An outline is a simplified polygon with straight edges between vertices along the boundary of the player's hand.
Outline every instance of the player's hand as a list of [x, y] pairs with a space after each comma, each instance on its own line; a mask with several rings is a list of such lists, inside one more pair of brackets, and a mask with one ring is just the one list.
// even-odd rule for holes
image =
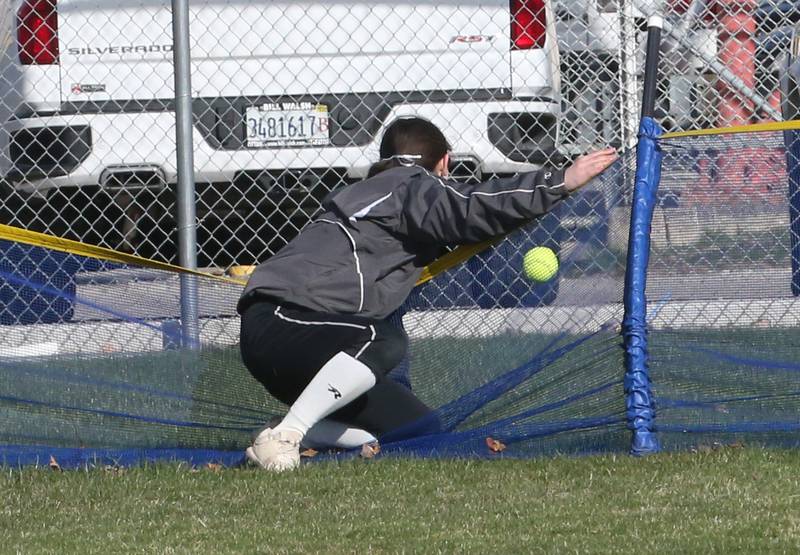
[[571, 192], [580, 188], [611, 165], [619, 157], [614, 147], [601, 150], [594, 151], [585, 155], [578, 157], [573, 163], [565, 172], [564, 177], [565, 188]]

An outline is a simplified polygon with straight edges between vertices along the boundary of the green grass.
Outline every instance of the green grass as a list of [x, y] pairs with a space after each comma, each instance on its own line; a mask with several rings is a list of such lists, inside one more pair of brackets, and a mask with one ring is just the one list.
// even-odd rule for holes
[[746, 448], [728, 448], [694, 453], [666, 454], [640, 459], [624, 456], [485, 461], [383, 460], [314, 463], [291, 473], [277, 475], [253, 469], [194, 470], [180, 465], [162, 465], [129, 469], [57, 472], [44, 469], [3, 470], [0, 479], [4, 500], [0, 514], [3, 553], [553, 553], [797, 553], [800, 546], [800, 452]]

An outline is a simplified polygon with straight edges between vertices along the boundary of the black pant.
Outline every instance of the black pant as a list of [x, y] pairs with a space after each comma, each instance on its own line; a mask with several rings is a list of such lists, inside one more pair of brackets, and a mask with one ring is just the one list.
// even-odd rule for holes
[[333, 420], [364, 429], [377, 436], [403, 429], [412, 433], [413, 424], [428, 416], [426, 426], [430, 425], [431, 410], [406, 387], [385, 377], [401, 361], [407, 348], [408, 339], [404, 332], [386, 321], [356, 316], [321, 313], [294, 307], [278, 306], [269, 302], [259, 301], [247, 308], [241, 318], [241, 352], [243, 360], [250, 372], [276, 398], [289, 405], [294, 402], [324, 364], [339, 352], [344, 352], [356, 358], [372, 370], [376, 378], [376, 385], [364, 394], [329, 416]]

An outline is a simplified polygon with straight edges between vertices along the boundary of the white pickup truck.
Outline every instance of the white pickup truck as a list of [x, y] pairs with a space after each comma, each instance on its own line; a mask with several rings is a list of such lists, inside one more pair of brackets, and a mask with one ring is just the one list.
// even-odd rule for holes
[[[441, 127], [452, 144], [457, 176], [510, 173], [542, 164], [555, 152], [560, 111], [558, 55], [549, 0], [424, 1], [376, 2], [357, 1], [193, 0], [189, 3], [195, 176], [199, 198], [201, 255], [235, 257], [239, 263], [263, 257], [291, 237], [326, 192], [339, 185], [363, 177], [375, 158], [382, 131], [393, 119], [412, 114], [426, 117]], [[169, 0], [16, 0], [15, 38], [4, 57], [0, 84], [4, 117], [0, 129], [0, 177], [17, 190], [47, 198], [55, 213], [50, 230], [148, 255], [163, 254], [168, 235], [155, 240], [143, 226], [148, 218], [169, 229], [176, 176], [172, 17]], [[216, 231], [222, 225], [262, 241], [258, 244], [227, 245]], [[138, 227], [139, 239], [126, 244]]]

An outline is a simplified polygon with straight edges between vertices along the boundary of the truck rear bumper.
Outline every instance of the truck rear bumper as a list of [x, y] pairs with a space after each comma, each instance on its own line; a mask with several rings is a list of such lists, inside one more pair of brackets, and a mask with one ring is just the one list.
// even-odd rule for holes
[[[557, 144], [558, 104], [548, 100], [513, 100], [482, 102], [407, 104], [393, 106], [372, 139], [364, 145], [227, 149], [208, 140], [206, 131], [196, 118], [193, 135], [196, 182], [229, 182], [241, 171], [339, 167], [348, 168], [348, 176], [355, 179], [364, 177], [369, 167], [378, 157], [378, 145], [384, 126], [399, 117], [415, 115], [429, 119], [441, 128], [452, 145], [454, 155], [476, 159], [483, 173], [509, 173], [533, 169], [546, 162]], [[176, 183], [175, 112], [61, 114], [12, 120], [4, 127], [0, 140], [3, 155], [0, 159], [0, 172], [19, 189], [43, 194], [52, 188], [106, 185], [102, 180], [108, 168], [140, 167], [144, 165], [159, 168], [168, 183]]]

